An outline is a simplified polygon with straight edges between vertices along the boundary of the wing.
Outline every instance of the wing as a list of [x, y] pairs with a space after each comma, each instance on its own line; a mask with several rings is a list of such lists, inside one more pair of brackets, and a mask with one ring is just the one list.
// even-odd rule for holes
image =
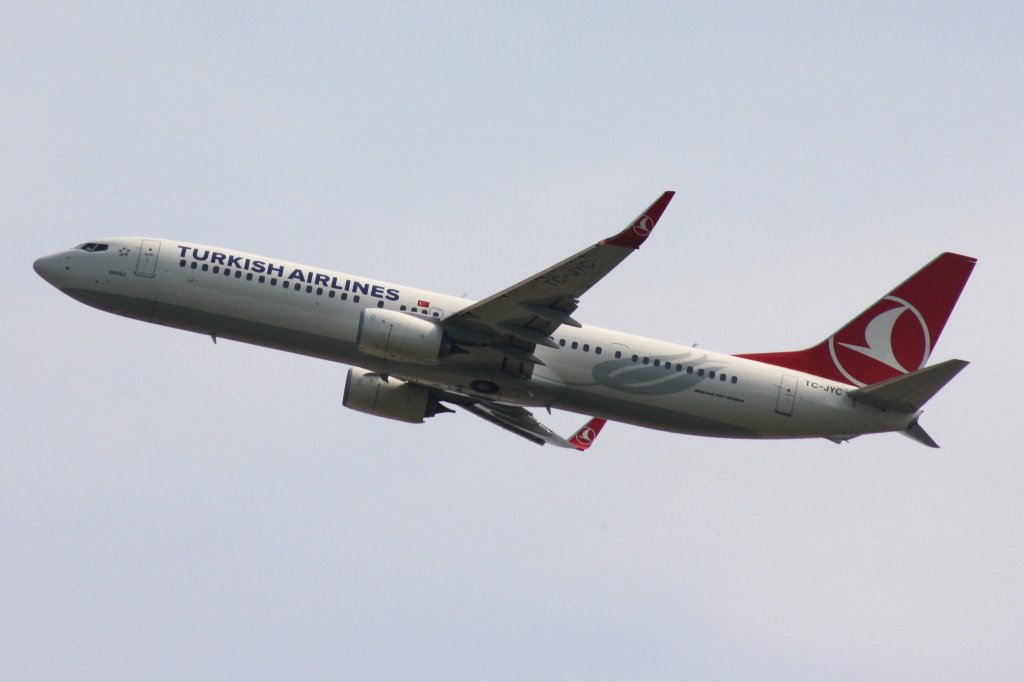
[[452, 339], [470, 346], [486, 347], [508, 357], [528, 363], [543, 364], [533, 353], [537, 345], [556, 347], [550, 336], [561, 325], [582, 326], [571, 317], [578, 306], [580, 297], [643, 243], [649, 235], [674, 195], [672, 191], [666, 191], [622, 231], [517, 284], [467, 307], [448, 317], [442, 322]]
[[458, 401], [461, 407], [474, 414], [515, 434], [541, 445], [547, 444], [584, 451], [591, 446], [607, 420], [594, 417], [567, 439], [559, 436], [535, 419], [531, 412], [521, 407], [480, 400]]

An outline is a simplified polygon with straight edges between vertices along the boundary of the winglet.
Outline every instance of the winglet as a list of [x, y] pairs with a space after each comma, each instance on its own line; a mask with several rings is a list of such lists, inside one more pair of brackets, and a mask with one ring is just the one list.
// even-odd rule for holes
[[675, 193], [674, 191], [666, 191], [650, 206], [642, 213], [626, 228], [618, 234], [601, 242], [602, 245], [615, 246], [638, 249], [650, 234], [662, 215]]
[[571, 437], [568, 441], [571, 446], [580, 451], [585, 451], [591, 446], [607, 421], [602, 418], [592, 418]]

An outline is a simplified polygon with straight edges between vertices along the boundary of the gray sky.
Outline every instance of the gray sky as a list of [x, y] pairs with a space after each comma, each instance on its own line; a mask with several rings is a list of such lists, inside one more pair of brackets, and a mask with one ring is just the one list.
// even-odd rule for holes
[[[1024, 615], [1024, 463], [1019, 442], [1021, 188], [1024, 177], [1024, 11], [1019, 3], [778, 3], [770, 8], [712, 3], [518, 3], [503, 9], [468, 3], [173, 4], [162, 10], [135, 3], [10, 3], [0, 22], [0, 193], [7, 267], [0, 270], [4, 386], [0, 406], [0, 668], [9, 679], [378, 679], [383, 680], [1022, 679], [1020, 628]], [[965, 358], [974, 363], [933, 401], [922, 423], [944, 448], [934, 452], [898, 435], [866, 437], [840, 447], [824, 441], [765, 443], [693, 438], [610, 424], [586, 456], [531, 445], [464, 413], [412, 427], [342, 409], [343, 366], [155, 327], [100, 313], [59, 294], [30, 270], [33, 258], [100, 236], [141, 234], [223, 245], [474, 298], [486, 296], [621, 228], [665, 188], [679, 192], [650, 242], [585, 298], [578, 316], [586, 322], [730, 352], [790, 350], [817, 342], [942, 250], [970, 254], [980, 261], [932, 359]], [[549, 424], [566, 433], [583, 419], [556, 413]]]

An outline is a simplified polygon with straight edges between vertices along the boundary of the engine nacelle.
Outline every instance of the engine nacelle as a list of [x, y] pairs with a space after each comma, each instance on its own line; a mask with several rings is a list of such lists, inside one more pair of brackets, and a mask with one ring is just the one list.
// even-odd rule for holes
[[434, 322], [397, 311], [370, 308], [362, 310], [357, 337], [357, 347], [360, 352], [389, 360], [422, 364], [436, 364], [442, 356], [449, 352], [443, 330]]
[[385, 382], [378, 374], [352, 367], [348, 372], [343, 401], [344, 406], [357, 411], [410, 423], [422, 423], [426, 417], [434, 416], [438, 411], [449, 411], [432, 398], [428, 388], [394, 379]]

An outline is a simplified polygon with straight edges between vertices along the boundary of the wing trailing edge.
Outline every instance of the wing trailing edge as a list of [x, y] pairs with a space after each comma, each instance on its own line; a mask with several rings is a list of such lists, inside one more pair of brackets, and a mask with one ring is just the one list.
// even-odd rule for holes
[[437, 395], [438, 400], [452, 403], [485, 420], [538, 445], [549, 445], [581, 451], [587, 450], [594, 442], [606, 422], [603, 418], [592, 418], [569, 437], [563, 438], [537, 420], [533, 414], [524, 407], [483, 400], [447, 391]]

